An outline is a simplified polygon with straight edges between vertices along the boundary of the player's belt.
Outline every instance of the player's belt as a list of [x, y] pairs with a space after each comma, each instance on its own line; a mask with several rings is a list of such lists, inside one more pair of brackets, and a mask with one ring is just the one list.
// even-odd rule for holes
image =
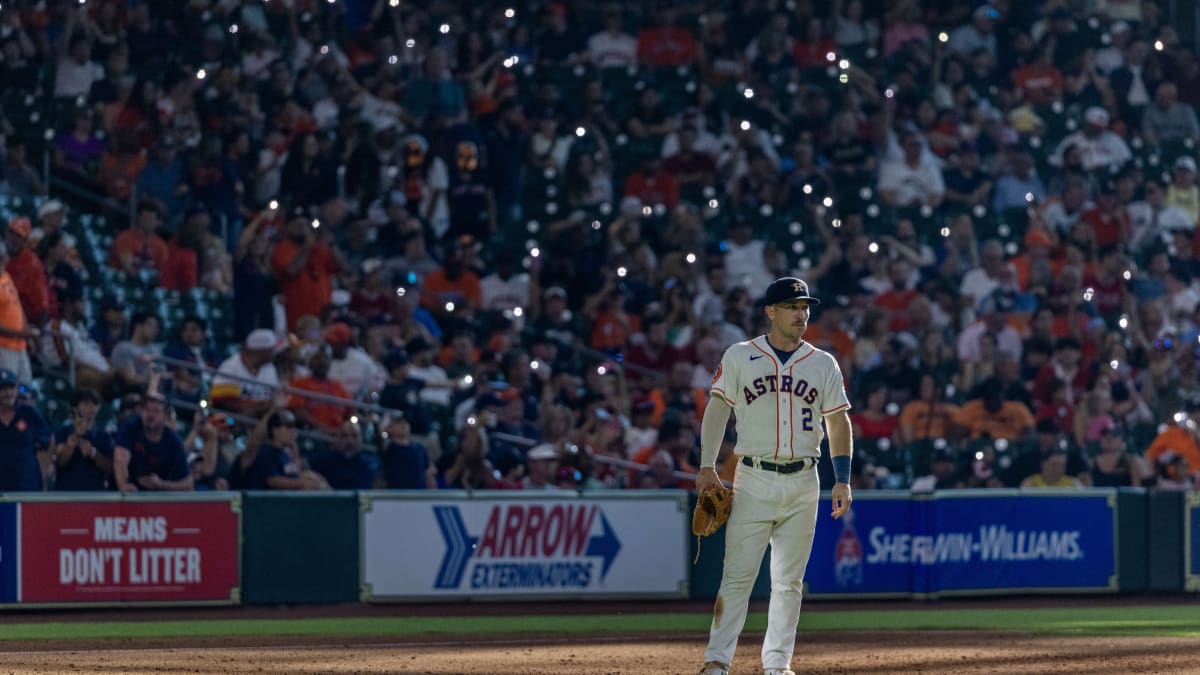
[[815, 467], [818, 461], [817, 457], [808, 457], [794, 462], [782, 463], [775, 463], [748, 456], [743, 456], [741, 463], [747, 466], [781, 474], [788, 474], [800, 472]]

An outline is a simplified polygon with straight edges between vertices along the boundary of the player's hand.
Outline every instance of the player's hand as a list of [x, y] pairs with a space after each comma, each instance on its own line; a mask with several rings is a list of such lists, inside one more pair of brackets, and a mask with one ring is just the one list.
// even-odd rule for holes
[[695, 485], [697, 493], [701, 493], [709, 487], [715, 487], [724, 486], [715, 469], [711, 468], [703, 468], [699, 470]]
[[837, 520], [848, 511], [852, 502], [851, 487], [845, 483], [836, 483], [832, 489], [832, 517]]
[[138, 493], [138, 489], [136, 485], [132, 483], [127, 483], [124, 487], [120, 488], [120, 492], [128, 494]]
[[152, 490], [161, 489], [163, 482], [161, 478], [156, 474], [151, 473], [140, 477], [136, 480], [141, 487]]

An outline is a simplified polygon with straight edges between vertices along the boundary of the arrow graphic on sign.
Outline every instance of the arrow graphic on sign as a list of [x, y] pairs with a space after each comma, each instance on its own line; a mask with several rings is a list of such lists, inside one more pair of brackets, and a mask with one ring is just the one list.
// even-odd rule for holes
[[457, 588], [460, 584], [468, 562], [473, 553], [479, 538], [470, 536], [463, 521], [459, 509], [454, 506], [435, 506], [433, 510], [443, 537], [447, 544], [447, 550], [440, 566], [435, 584], [435, 588]]
[[601, 580], [605, 577], [620, 550], [621, 545], [607, 519], [602, 512], [600, 513], [602, 533], [589, 539], [586, 551], [587, 556], [598, 556], [603, 558], [601, 574]]

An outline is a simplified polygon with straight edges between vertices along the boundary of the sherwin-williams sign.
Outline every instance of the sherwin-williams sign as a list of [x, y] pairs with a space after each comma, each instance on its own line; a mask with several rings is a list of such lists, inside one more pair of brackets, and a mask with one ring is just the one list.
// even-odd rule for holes
[[814, 595], [928, 595], [1031, 591], [1116, 591], [1116, 499], [1114, 491], [998, 490], [949, 492], [928, 496], [858, 493], [849, 515], [834, 521], [825, 508], [819, 511], [817, 532], [806, 576], [808, 592]]

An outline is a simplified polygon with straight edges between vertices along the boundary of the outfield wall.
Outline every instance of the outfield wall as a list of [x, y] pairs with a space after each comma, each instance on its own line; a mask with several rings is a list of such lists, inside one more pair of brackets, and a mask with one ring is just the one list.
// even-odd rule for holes
[[[717, 594], [724, 551], [723, 531], [698, 543], [689, 533], [694, 496], [676, 490], [575, 493], [378, 492], [310, 493], [200, 493], [184, 495], [46, 494], [0, 497], [0, 607], [51, 606], [242, 604], [301, 604], [524, 599], [671, 598], [711, 599]], [[834, 522], [824, 497], [806, 580], [809, 597], [835, 600], [896, 597], [987, 596], [1009, 593], [1124, 593], [1200, 591], [1200, 494], [1097, 489], [1066, 491], [976, 490], [917, 495], [899, 492], [859, 492], [850, 516]], [[766, 559], [752, 597], [767, 598], [769, 591]]]

